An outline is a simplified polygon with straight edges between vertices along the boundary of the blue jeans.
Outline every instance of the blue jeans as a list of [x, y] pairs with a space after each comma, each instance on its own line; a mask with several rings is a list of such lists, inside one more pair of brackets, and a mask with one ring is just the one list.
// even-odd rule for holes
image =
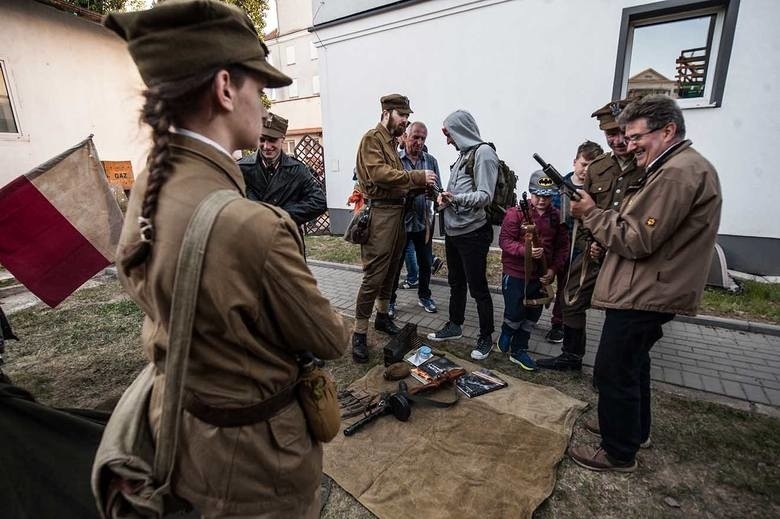
[[[511, 337], [511, 352], [514, 353], [520, 350], [527, 350], [530, 337], [533, 326], [539, 319], [542, 313], [543, 307], [528, 307], [523, 304], [525, 293], [525, 279], [514, 277], [503, 273], [502, 280], [502, 292], [504, 299], [504, 319], [501, 330], [502, 334]], [[538, 280], [528, 281], [528, 290], [530, 294], [537, 294], [541, 289], [541, 285]]]
[[419, 270], [414, 243], [409, 239], [405, 251], [405, 264], [407, 273], [406, 280], [411, 286], [418, 282]]

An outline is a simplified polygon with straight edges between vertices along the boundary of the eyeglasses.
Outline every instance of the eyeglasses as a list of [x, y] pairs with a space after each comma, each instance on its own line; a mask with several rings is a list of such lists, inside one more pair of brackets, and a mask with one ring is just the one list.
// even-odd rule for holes
[[662, 129], [664, 128], [663, 127], [659, 128], [658, 128], [641, 133], [636, 134], [629, 136], [630, 135], [625, 135], [624, 137], [626, 141], [632, 143], [636, 143], [644, 136], [653, 133]]

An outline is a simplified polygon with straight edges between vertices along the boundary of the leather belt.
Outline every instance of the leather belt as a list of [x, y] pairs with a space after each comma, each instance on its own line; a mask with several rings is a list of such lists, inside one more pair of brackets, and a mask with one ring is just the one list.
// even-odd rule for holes
[[183, 408], [203, 422], [219, 427], [237, 427], [251, 425], [268, 420], [291, 403], [296, 398], [295, 383], [268, 398], [256, 404], [240, 407], [217, 407], [207, 404], [201, 400], [191, 391], [184, 394]]
[[403, 206], [406, 202], [406, 198], [387, 198], [385, 199], [369, 199], [365, 202], [370, 206]]

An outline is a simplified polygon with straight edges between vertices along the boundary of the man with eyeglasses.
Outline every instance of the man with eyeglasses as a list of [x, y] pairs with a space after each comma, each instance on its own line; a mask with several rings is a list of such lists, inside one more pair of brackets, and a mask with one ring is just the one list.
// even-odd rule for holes
[[269, 112], [263, 126], [257, 151], [238, 162], [246, 184], [246, 194], [249, 199], [267, 203], [281, 208], [288, 212], [295, 223], [301, 228], [306, 223], [316, 218], [327, 211], [327, 201], [324, 193], [307, 166], [302, 162], [284, 153], [282, 149], [288, 126], [288, 120]]
[[[572, 238], [575, 251], [583, 251], [572, 258], [567, 284], [564, 291], [562, 314], [563, 326], [562, 353], [556, 357], [537, 359], [537, 365], [542, 368], [556, 370], [581, 370], [583, 357], [586, 350], [586, 311], [591, 305], [591, 298], [596, 282], [604, 252], [602, 246], [585, 230], [579, 225], [577, 231]], [[589, 193], [600, 209], [615, 209], [620, 206], [628, 186], [637, 182], [643, 176], [643, 170], [636, 165], [633, 155], [629, 150], [622, 130], [616, 122], [617, 117], [631, 100], [625, 99], [611, 102], [593, 112], [591, 116], [597, 118], [611, 151], [598, 156], [587, 167], [587, 173], [583, 189]]]
[[674, 100], [665, 96], [648, 96], [629, 105], [618, 117], [618, 123], [625, 128], [627, 147], [646, 174], [637, 184], [630, 185], [621, 204], [615, 209], [600, 208], [586, 191], [580, 189], [581, 201], [571, 201], [571, 211], [607, 250], [593, 296], [593, 305], [605, 308], [606, 315], [594, 369], [594, 382], [599, 392], [598, 422], [587, 422], [586, 428], [602, 437], [599, 449], [583, 446], [570, 448], [570, 455], [576, 463], [591, 470], [631, 472], [635, 469], [637, 449], [650, 444], [650, 348], [663, 336], [662, 325], [678, 314], [695, 315], [708, 273], [720, 219], [722, 197], [716, 169], [685, 140], [685, 124], [681, 110]]

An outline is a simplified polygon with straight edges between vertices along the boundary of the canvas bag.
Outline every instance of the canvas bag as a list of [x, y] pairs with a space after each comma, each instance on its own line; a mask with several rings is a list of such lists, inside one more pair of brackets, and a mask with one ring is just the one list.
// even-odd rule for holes
[[178, 259], [171, 307], [170, 342], [166, 358], [163, 404], [158, 437], [156, 443], [148, 419], [148, 405], [157, 370], [153, 362], [146, 366], [124, 393], [109, 420], [98, 448], [93, 466], [91, 482], [99, 513], [104, 518], [162, 517], [166, 512], [185, 507], [172, 495], [170, 485], [177, 445], [182, 407], [182, 400], [197, 296], [207, 241], [215, 220], [224, 207], [241, 196], [235, 191], [221, 190], [210, 194], [198, 206], [189, 223], [183, 239]]

